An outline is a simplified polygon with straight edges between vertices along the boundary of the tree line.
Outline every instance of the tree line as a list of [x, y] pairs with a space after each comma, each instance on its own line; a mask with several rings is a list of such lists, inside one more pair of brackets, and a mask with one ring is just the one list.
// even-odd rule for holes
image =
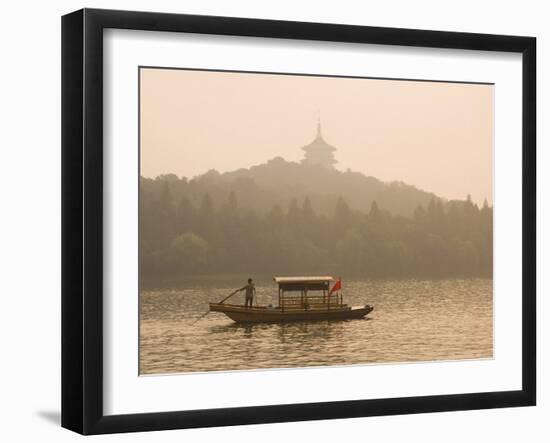
[[275, 204], [265, 213], [240, 204], [238, 192], [228, 190], [226, 201], [215, 203], [209, 193], [175, 195], [172, 189], [177, 182], [171, 177], [160, 177], [155, 180], [141, 178], [140, 190], [140, 277], [143, 285], [155, 285], [184, 280], [185, 276], [201, 274], [294, 275], [328, 274], [357, 278], [492, 276], [493, 209], [485, 201], [481, 208], [468, 197], [464, 200], [445, 201], [434, 196], [426, 205], [418, 205], [410, 217], [392, 214], [373, 201], [368, 211], [355, 210], [344, 198], [337, 198], [332, 213], [318, 213], [308, 197], [301, 199], [293, 198], [285, 204]]

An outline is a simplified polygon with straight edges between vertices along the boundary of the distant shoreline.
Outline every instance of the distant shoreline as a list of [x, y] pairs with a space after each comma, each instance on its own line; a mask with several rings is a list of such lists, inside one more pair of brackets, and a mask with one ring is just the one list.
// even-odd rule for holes
[[[247, 278], [253, 278], [256, 284], [266, 284], [273, 281], [273, 276], [257, 274], [195, 274], [191, 275], [183, 275], [177, 278], [166, 279], [162, 280], [140, 280], [140, 291], [165, 290], [170, 290], [185, 289], [189, 287], [196, 287], [195, 284], [208, 282], [215, 283], [227, 283], [228, 287], [241, 282], [246, 282]], [[357, 281], [374, 281], [378, 282], [389, 281], [431, 281], [454, 280], [470, 280], [474, 279], [487, 280], [493, 280], [493, 275], [469, 275], [435, 276], [396, 276], [376, 277], [354, 276], [341, 276], [345, 286], [346, 280]], [[296, 275], [288, 273], [284, 275]], [[336, 273], [333, 277], [337, 278]]]

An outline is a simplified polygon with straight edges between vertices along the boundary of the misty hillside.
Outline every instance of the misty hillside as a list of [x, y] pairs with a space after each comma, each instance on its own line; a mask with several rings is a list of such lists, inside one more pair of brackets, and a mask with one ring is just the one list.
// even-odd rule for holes
[[152, 179], [142, 178], [140, 186], [140, 280], [143, 288], [175, 285], [189, 275], [241, 274], [256, 275], [341, 275], [361, 278], [479, 276], [488, 277], [492, 276], [492, 208], [485, 203], [481, 209], [470, 200], [448, 202], [410, 186], [396, 183], [386, 184], [374, 178], [351, 172], [340, 172], [326, 167], [288, 162], [278, 158], [261, 165], [223, 174], [213, 171], [189, 180], [169, 174]]
[[381, 210], [386, 210], [395, 215], [412, 216], [415, 209], [420, 205], [426, 207], [432, 198], [438, 198], [432, 193], [426, 192], [400, 182], [385, 183], [373, 177], [350, 171], [343, 172], [318, 165], [312, 165], [304, 163], [289, 162], [277, 157], [265, 163], [246, 169], [241, 169], [221, 174], [213, 170], [189, 180], [169, 174], [161, 176], [154, 180], [142, 178], [142, 192], [159, 193], [164, 182], [170, 182], [170, 190], [176, 202], [185, 196], [195, 206], [199, 205], [204, 195], [209, 194], [216, 207], [225, 204], [232, 192], [237, 198], [239, 207], [262, 214], [268, 212], [276, 205], [287, 209], [294, 198], [300, 203], [308, 196], [314, 210], [319, 214], [332, 215], [337, 202], [340, 197], [353, 209], [366, 213], [370, 210], [371, 205], [375, 200]]

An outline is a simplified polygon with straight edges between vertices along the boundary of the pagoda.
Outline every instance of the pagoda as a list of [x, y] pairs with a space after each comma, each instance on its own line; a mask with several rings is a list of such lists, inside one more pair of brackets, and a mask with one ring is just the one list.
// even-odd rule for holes
[[305, 155], [301, 164], [321, 166], [330, 169], [334, 169], [334, 164], [337, 163], [333, 153], [337, 149], [326, 142], [322, 136], [320, 118], [317, 125], [317, 134], [315, 139], [307, 145], [301, 148], [301, 149], [305, 151]]

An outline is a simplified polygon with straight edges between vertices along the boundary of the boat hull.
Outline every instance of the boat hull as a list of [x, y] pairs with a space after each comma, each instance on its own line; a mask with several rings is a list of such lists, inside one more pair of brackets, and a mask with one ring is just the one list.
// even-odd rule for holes
[[210, 303], [210, 311], [223, 313], [232, 320], [239, 323], [273, 323], [303, 321], [339, 320], [360, 319], [364, 317], [374, 309], [369, 305], [354, 307], [336, 307], [332, 308], [304, 310], [300, 309], [286, 310], [284, 311], [278, 308], [258, 307], [247, 308], [241, 305], [228, 305], [217, 303]]

